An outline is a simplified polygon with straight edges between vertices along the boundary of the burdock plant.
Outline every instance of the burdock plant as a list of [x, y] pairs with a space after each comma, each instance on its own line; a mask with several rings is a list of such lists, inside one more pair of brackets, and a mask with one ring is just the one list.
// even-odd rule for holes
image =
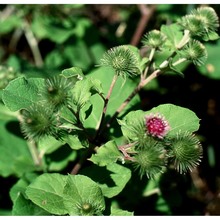
[[[74, 67], [63, 70], [61, 74], [47, 78], [31, 78], [19, 77], [9, 83], [3, 92], [3, 101], [6, 106], [13, 111], [18, 111], [22, 130], [26, 138], [35, 142], [35, 155], [31, 156], [40, 159], [42, 167], [37, 167], [37, 171], [46, 172], [54, 169], [60, 171], [53, 163], [53, 157], [46, 156], [65, 146], [70, 147], [66, 161], [75, 160], [69, 175], [45, 173], [36, 178], [28, 187], [26, 191], [22, 189], [22, 203], [34, 205], [53, 215], [87, 215], [118, 214], [118, 208], [114, 208], [110, 200], [121, 192], [131, 177], [133, 171], [137, 170], [141, 177], [154, 178], [160, 176], [169, 169], [174, 169], [181, 174], [191, 171], [200, 164], [202, 156], [202, 146], [196, 134], [199, 128], [200, 120], [192, 110], [172, 104], [162, 104], [147, 111], [139, 110], [132, 110], [136, 95], [154, 79], [169, 72], [185, 75], [178, 69], [179, 65], [187, 62], [198, 66], [204, 64], [208, 55], [204, 42], [218, 39], [217, 29], [220, 25], [215, 11], [209, 7], [200, 7], [180, 19], [174, 24], [161, 26], [160, 30], [153, 30], [143, 35], [142, 46], [147, 49], [145, 54], [141, 55], [140, 50], [130, 45], [122, 45], [114, 47], [105, 52], [98, 65], [98, 71], [84, 76], [80, 68]], [[100, 81], [97, 76], [97, 72], [104, 78], [109, 79], [107, 83]], [[155, 56], [159, 57], [162, 53], [166, 57], [161, 61], [156, 61]], [[108, 203], [106, 208], [104, 197], [108, 198]], [[120, 214], [128, 214], [121, 209]], [[48, 164], [51, 159], [53, 165]], [[40, 157], [37, 151], [41, 152]]]

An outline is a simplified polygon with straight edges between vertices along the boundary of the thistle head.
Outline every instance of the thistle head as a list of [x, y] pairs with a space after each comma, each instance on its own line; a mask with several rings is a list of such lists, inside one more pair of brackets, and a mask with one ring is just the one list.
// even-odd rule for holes
[[97, 215], [97, 216], [101, 215], [104, 210], [102, 209], [104, 208], [94, 202], [93, 200], [93, 202], [89, 201], [82, 201], [76, 205], [76, 208], [79, 216], [92, 216]]
[[219, 22], [218, 17], [216, 13], [213, 8], [209, 7], [201, 7], [197, 9], [192, 11], [189, 15], [184, 16], [180, 21], [179, 19], [179, 23], [182, 27], [190, 32], [191, 36], [198, 36], [203, 37], [212, 33], [215, 33], [217, 30], [219, 26]]
[[144, 46], [149, 46], [147, 47], [158, 49], [162, 46], [166, 39], [166, 36], [158, 30], [153, 30], [151, 31], [145, 35], [144, 36], [142, 42]]
[[145, 116], [145, 122], [147, 133], [148, 134], [154, 137], [156, 137], [160, 139], [163, 139], [166, 134], [167, 134], [170, 129], [169, 123], [168, 122], [165, 118], [165, 117], [158, 113], [154, 114], [151, 113], [151, 114]]
[[27, 138], [37, 140], [45, 136], [49, 135], [54, 136], [56, 132], [56, 119], [52, 110], [41, 105], [33, 105], [29, 107], [29, 108], [22, 111], [22, 116], [21, 129]]
[[111, 49], [106, 52], [101, 60], [101, 62], [100, 66], [106, 66], [111, 67], [115, 71], [117, 75], [121, 75], [125, 77], [126, 75], [130, 76], [134, 76], [140, 73], [140, 71], [137, 65], [138, 61], [138, 60], [135, 54], [126, 46], [119, 46]]
[[191, 171], [192, 169], [198, 165], [202, 156], [202, 151], [203, 153], [202, 147], [197, 137], [194, 135], [188, 132], [182, 133], [183, 132], [178, 132], [176, 138], [172, 140], [171, 149], [171, 157], [173, 158], [174, 162], [174, 166], [177, 171], [181, 173], [185, 173], [189, 170]]
[[144, 150], [139, 150], [137, 154], [134, 156], [133, 161], [134, 168], [139, 170], [139, 173], [141, 177], [144, 175], [145, 175], [149, 178], [153, 178], [160, 173], [161, 173], [165, 170], [166, 164], [166, 151], [162, 148], [158, 147], [157, 144], [156, 144], [143, 149]]
[[207, 58], [207, 51], [204, 45], [200, 42], [196, 40], [191, 40], [183, 49], [180, 53], [181, 56], [186, 58], [188, 60], [193, 62], [195, 66], [196, 65], [199, 66], [204, 64]]
[[191, 14], [187, 15], [183, 17], [182, 18], [179, 22], [182, 27], [190, 32], [191, 36], [202, 36], [204, 33], [204, 29], [202, 21], [197, 17]]
[[203, 25], [204, 25], [204, 30], [206, 33], [214, 31], [214, 32], [217, 31], [217, 30], [219, 26], [219, 21], [218, 16], [213, 8], [209, 7], [201, 7], [199, 8], [192, 13], [197, 17], [197, 18], [201, 20]]
[[53, 77], [47, 78], [45, 81], [45, 89], [43, 92], [42, 96], [46, 98], [47, 101], [55, 110], [58, 109], [67, 103], [69, 99], [69, 90], [71, 89], [72, 83], [67, 79], [61, 76], [55, 76]]

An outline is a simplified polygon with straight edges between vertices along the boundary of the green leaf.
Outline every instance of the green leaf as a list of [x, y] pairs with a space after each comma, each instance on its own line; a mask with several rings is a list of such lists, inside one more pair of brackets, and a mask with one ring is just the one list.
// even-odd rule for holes
[[175, 136], [176, 134], [179, 130], [183, 131], [194, 132], [198, 130], [200, 125], [199, 124], [200, 119], [198, 118], [194, 112], [186, 108], [185, 108], [171, 104], [164, 104], [156, 107], [150, 110], [145, 112], [141, 110], [133, 111], [132, 111], [126, 115], [123, 119], [124, 120], [118, 120], [118, 121], [121, 126], [122, 131], [123, 135], [124, 136], [129, 140], [134, 142], [139, 140], [140, 137], [143, 137], [146, 131], [144, 120], [145, 115], [152, 113], [159, 113], [164, 116], [167, 121], [168, 121], [171, 128], [167, 135], [168, 136]]
[[86, 168], [80, 172], [80, 173], [89, 177], [99, 185], [102, 190], [104, 196], [108, 198], [111, 198], [117, 195], [122, 191], [129, 180], [130, 180], [131, 176], [131, 170], [121, 165], [115, 163], [111, 163], [105, 167], [100, 167], [96, 165], [92, 165], [91, 167]]
[[25, 175], [23, 175], [21, 179], [20, 178], [14, 186], [10, 189], [10, 198], [12, 199], [13, 203], [13, 205], [12, 214], [17, 216], [20, 215], [44, 215], [49, 215], [49, 213], [37, 206], [29, 200], [28, 201], [25, 195], [26, 188], [33, 180], [37, 178], [38, 175], [34, 173], [25, 173]]
[[[111, 116], [112, 116], [119, 107], [130, 94], [136, 86], [136, 83], [131, 79], [127, 78], [126, 81], [121, 77], [120, 76], [117, 80], [113, 90], [109, 101], [107, 110], [106, 115]], [[89, 128], [91, 128], [95, 130], [99, 125], [103, 108], [104, 103], [102, 98], [98, 95], [95, 95], [91, 97], [90, 102], [91, 102], [93, 106], [93, 110], [91, 114], [86, 120], [84, 124], [84, 127]], [[87, 76], [89, 77], [96, 78], [100, 80], [102, 84], [103, 92], [106, 95], [108, 92], [112, 79], [114, 75], [114, 71], [111, 70], [111, 68], [101, 67], [93, 71]], [[126, 108], [122, 111], [120, 115], [125, 113], [129, 110], [135, 105], [139, 104], [140, 103], [140, 99], [138, 95], [131, 100], [131, 101]]]
[[175, 73], [176, 73], [182, 77], [184, 77], [184, 75], [178, 68], [171, 65], [169, 65], [170, 70], [174, 72]]
[[133, 216], [134, 214], [135, 213], [131, 212], [124, 210], [120, 209], [118, 206], [113, 203], [111, 205], [111, 212], [110, 216]]
[[20, 77], [10, 82], [7, 87], [3, 90], [3, 93], [2, 98], [4, 103], [11, 111], [15, 111], [26, 108], [40, 100], [39, 92], [42, 88], [44, 85], [44, 79], [42, 78], [33, 78], [25, 79], [24, 77]]
[[[19, 27], [21, 27], [22, 23], [22, 19], [16, 14], [15, 15], [11, 14], [9, 17], [8, 15], [6, 19], [0, 19], [0, 33], [3, 34], [9, 33], [10, 31], [14, 30]], [[3, 14], [3, 11], [2, 12]]]
[[79, 110], [81, 108], [90, 100], [91, 95], [92, 95], [97, 92], [101, 92], [100, 83], [99, 84], [98, 80], [94, 80], [86, 78], [82, 80], [77, 82], [76, 83], [72, 91], [74, 105], [75, 104]]
[[69, 109], [65, 106], [60, 110], [59, 115], [60, 119], [61, 117], [61, 121], [64, 120], [65, 122], [69, 122], [71, 124], [75, 124], [77, 123], [77, 119], [75, 115], [69, 110], [71, 109]]
[[0, 91], [6, 87], [10, 81], [20, 76], [21, 76], [21, 74], [11, 66], [9, 67], [4, 66], [0, 65]]
[[61, 76], [65, 77], [66, 78], [73, 78], [73, 77], [77, 79], [77, 80], [81, 80], [85, 77], [84, 76], [82, 69], [78, 67], [71, 67], [73, 68], [64, 69], [61, 74]]
[[55, 47], [52, 51], [47, 54], [44, 60], [45, 66], [46, 67], [51, 70], [57, 68], [55, 69], [59, 69], [61, 65], [62, 66], [63, 66], [65, 62], [65, 58], [62, 56], [61, 55], [59, 49], [55, 49]]
[[71, 123], [66, 122], [68, 123], [63, 122], [65, 123], [60, 124], [59, 127], [60, 128], [64, 129], [68, 131], [77, 130], [81, 130], [81, 129]]
[[35, 179], [27, 188], [26, 193], [27, 197], [34, 203], [48, 212], [52, 214], [60, 215], [64, 215], [68, 213], [65, 206], [64, 207], [63, 198], [63, 190], [66, 183], [67, 178], [68, 177], [63, 175], [54, 173], [52, 174], [43, 174]]
[[122, 157], [122, 155], [118, 149], [118, 148], [114, 141], [110, 141], [98, 148], [97, 153], [92, 155], [92, 156], [89, 160], [96, 164], [100, 166], [105, 166], [107, 165], [115, 162]]
[[[93, 62], [95, 63], [99, 63], [102, 56], [105, 52], [106, 50], [105, 46], [101, 43], [99, 38], [97, 36], [97, 39], [96, 39], [93, 37], [92, 39], [90, 38], [92, 42], [92, 45], [91, 43], [89, 50], [90, 48], [90, 52], [93, 58]], [[94, 29], [93, 36], [94, 36], [94, 34], [95, 30]], [[97, 35], [97, 32], [96, 33]]]
[[71, 150], [69, 146], [65, 145], [63, 145], [55, 151], [54, 151], [50, 154], [45, 155], [45, 159], [47, 164], [48, 164], [47, 169], [49, 171], [60, 171], [64, 169], [68, 164], [76, 159], [76, 151]]
[[178, 106], [171, 104], [164, 104], [156, 107], [151, 110], [146, 112], [146, 114], [154, 113], [158, 113], [162, 114], [169, 123], [169, 124], [171, 128], [167, 135], [170, 136], [175, 136], [176, 134], [179, 130], [183, 131], [194, 132], [198, 130], [200, 125], [199, 122], [200, 120], [193, 111], [189, 110], [189, 109]]
[[78, 134], [80, 135], [67, 135], [67, 136], [62, 139], [64, 139], [67, 144], [68, 142], [69, 147], [74, 150], [78, 150], [83, 148], [88, 147], [88, 143], [87, 142], [84, 138], [85, 137], [80, 137], [83, 135]]
[[18, 112], [12, 112], [2, 103], [0, 103], [0, 120], [4, 121], [9, 120], [17, 120], [18, 114]]
[[78, 39], [73, 43], [75, 44], [66, 46], [62, 55], [66, 58], [66, 62], [67, 60], [72, 66], [76, 66], [81, 68], [84, 70], [82, 71], [87, 71], [91, 65], [94, 65], [92, 59], [92, 58], [89, 53], [88, 54], [89, 49], [84, 40], [80, 39]]
[[18, 196], [21, 194], [25, 195], [26, 188], [32, 181], [38, 177], [38, 175], [34, 173], [25, 173], [13, 186], [10, 190], [9, 195], [10, 193], [10, 197], [13, 202], [14, 203]]
[[216, 44], [208, 44], [208, 43], [205, 45], [207, 50], [208, 56], [207, 60], [205, 65], [199, 66], [197, 68], [201, 74], [209, 78], [214, 79], [220, 79], [220, 69], [219, 56], [220, 44], [220, 40], [218, 40]]
[[20, 195], [19, 193], [14, 203], [12, 211], [12, 215], [17, 216], [43, 216], [52, 215], [46, 211], [33, 203], [29, 200], [25, 199], [25, 198], [22, 193]]
[[85, 122], [85, 121], [89, 116], [92, 112], [93, 108], [92, 104], [89, 102], [87, 102], [80, 110], [80, 112], [79, 117], [82, 124]]
[[46, 154], [49, 154], [53, 152], [63, 145], [63, 143], [62, 142], [57, 140], [54, 137], [50, 136], [46, 136], [48, 137], [41, 138], [38, 142], [38, 146], [39, 154], [42, 156]]
[[92, 111], [91, 113], [83, 123], [84, 127], [90, 129], [95, 135], [96, 128], [97, 130], [100, 123], [101, 117], [101, 116], [104, 104], [104, 102], [102, 98], [97, 94], [96, 94], [92, 96], [91, 97], [89, 100], [92, 106]]
[[39, 17], [39, 13], [34, 13], [33, 21], [31, 24], [31, 28], [33, 32], [38, 39], [43, 39], [47, 38], [56, 43], [60, 43], [60, 44], [66, 41], [74, 32], [74, 30], [73, 29], [64, 27], [61, 23], [59, 24], [58, 24], [50, 18], [52, 17], [45, 14], [46, 15], [41, 14]]
[[74, 33], [79, 39], [83, 38], [83, 37], [86, 33], [86, 31], [89, 27], [90, 29], [91, 24], [91, 20], [90, 20], [87, 18], [78, 18], [76, 24], [75, 23]]
[[178, 43], [179, 43], [183, 36], [181, 29], [181, 27], [177, 24], [172, 24], [170, 25], [162, 25], [161, 28], [161, 32], [166, 35], [167, 39], [165, 43], [164, 47], [172, 51], [175, 51], [177, 47]]
[[[105, 203], [103, 195], [101, 189], [98, 185], [98, 184], [93, 181], [88, 177], [81, 175], [69, 175], [63, 192], [63, 197], [65, 209], [67, 210], [69, 215], [96, 215], [94, 214], [100, 215], [105, 208]], [[89, 210], [83, 210], [83, 205], [89, 205]]]
[[169, 203], [164, 199], [162, 195], [160, 195], [155, 205], [157, 211], [158, 211], [167, 215], [172, 215], [172, 211], [170, 210]]
[[138, 111], [132, 111], [125, 116], [122, 120], [118, 120], [118, 122], [121, 126], [121, 129], [124, 137], [125, 137], [129, 140], [134, 141], [134, 142], [138, 140], [138, 136], [144, 133], [145, 133], [144, 117], [145, 113], [141, 110], [136, 110]]
[[219, 37], [218, 33], [217, 33], [213, 31], [207, 33], [202, 37], [204, 41], [208, 41], [212, 40], [212, 41], [220, 39], [219, 38]]
[[0, 216], [11, 216], [12, 215], [12, 211], [7, 209], [0, 209]]
[[34, 164], [26, 142], [25, 140], [17, 136], [13, 133], [8, 130], [10, 126], [14, 126], [14, 129], [19, 129], [19, 125], [17, 121], [9, 121], [5, 122], [0, 120], [0, 174], [1, 176], [6, 177], [12, 175], [20, 176], [26, 172], [30, 172], [37, 169]]

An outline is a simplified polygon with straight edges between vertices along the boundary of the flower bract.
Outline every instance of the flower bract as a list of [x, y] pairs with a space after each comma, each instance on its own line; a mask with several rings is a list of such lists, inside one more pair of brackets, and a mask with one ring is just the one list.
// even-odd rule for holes
[[184, 132], [184, 133], [180, 131], [179, 133], [178, 131], [176, 138], [172, 140], [171, 145], [172, 152], [172, 156], [174, 161], [174, 167], [181, 173], [185, 173], [189, 170], [191, 171], [192, 169], [198, 165], [201, 160], [203, 150], [199, 140], [198, 139], [195, 135], [188, 132]]
[[139, 173], [141, 177], [144, 175], [145, 175], [149, 178], [153, 178], [160, 173], [161, 173], [164, 171], [166, 163], [166, 152], [164, 149], [160, 148], [159, 149], [157, 145], [153, 146], [152, 146], [139, 151], [134, 157], [134, 161], [133, 164], [135, 168], [135, 169], [139, 169]]
[[44, 106], [34, 104], [36, 105], [30, 106], [27, 110], [23, 110], [22, 115], [21, 130], [23, 131], [27, 138], [36, 140], [41, 138], [45, 136], [51, 135], [51, 136], [55, 135], [56, 131], [55, 125], [56, 121], [56, 119], [53, 112], [49, 109]]
[[199, 66], [204, 64], [207, 58], [207, 51], [204, 45], [200, 42], [196, 40], [192, 40], [182, 49], [184, 50], [180, 51], [181, 56], [186, 58], [187, 60], [192, 61], [195, 65]]

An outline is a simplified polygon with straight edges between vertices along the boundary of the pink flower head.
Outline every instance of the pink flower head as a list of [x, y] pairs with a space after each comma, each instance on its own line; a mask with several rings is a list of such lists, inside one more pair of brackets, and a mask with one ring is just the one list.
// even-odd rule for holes
[[168, 122], [163, 116], [158, 113], [154, 114], [151, 113], [151, 114], [145, 116], [145, 119], [147, 131], [151, 136], [157, 137], [161, 139], [165, 136], [170, 129], [170, 127]]

